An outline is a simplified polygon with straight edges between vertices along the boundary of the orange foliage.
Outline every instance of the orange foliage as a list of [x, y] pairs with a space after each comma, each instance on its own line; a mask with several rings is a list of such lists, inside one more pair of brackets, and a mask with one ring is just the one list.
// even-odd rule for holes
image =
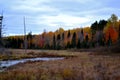
[[41, 48], [44, 46], [44, 38], [43, 40], [41, 37], [40, 42], [39, 44]]
[[109, 38], [109, 35], [111, 39], [114, 44], [117, 40], [118, 38], [118, 33], [113, 27], [109, 27], [106, 32], [105, 34], [105, 38], [107, 42]]

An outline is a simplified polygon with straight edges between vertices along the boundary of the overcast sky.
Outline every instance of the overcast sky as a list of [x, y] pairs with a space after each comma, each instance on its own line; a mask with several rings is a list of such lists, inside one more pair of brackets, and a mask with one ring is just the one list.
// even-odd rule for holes
[[61, 27], [65, 29], [66, 30], [81, 27], [89, 26], [94, 22], [97, 20], [98, 21], [102, 19], [103, 19], [107, 20], [113, 13], [117, 15], [119, 18], [120, 14], [120, 0], [0, 0], [0, 12], [1, 14], [3, 10], [4, 19], [3, 22], [4, 27], [3, 29], [4, 35], [19, 35], [24, 34], [23, 17], [24, 15], [26, 20], [27, 33], [31, 31], [32, 31], [33, 34], [38, 34], [42, 33], [45, 28], [46, 30], [47, 31], [54, 31]]

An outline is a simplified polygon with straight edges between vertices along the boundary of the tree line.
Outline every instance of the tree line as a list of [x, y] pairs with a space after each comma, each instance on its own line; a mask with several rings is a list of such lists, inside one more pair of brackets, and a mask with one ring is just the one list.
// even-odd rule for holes
[[[114, 14], [112, 14], [110, 18], [108, 20], [104, 20], [96, 21], [93, 23], [92, 23], [90, 27], [78, 28], [70, 30], [66, 30], [66, 31], [62, 28], [60, 28], [54, 32], [48, 32], [44, 31], [42, 34], [38, 35], [32, 35], [32, 32], [28, 33], [27, 38], [27, 48], [40, 49], [62, 49], [79, 48], [77, 49], [84, 48], [90, 48], [102, 46], [111, 46], [115, 44], [120, 41], [120, 21], [116, 15]], [[5, 37], [4, 40], [5, 44], [3, 45], [7, 48], [24, 48], [24, 36], [8, 36], [10, 37]]]

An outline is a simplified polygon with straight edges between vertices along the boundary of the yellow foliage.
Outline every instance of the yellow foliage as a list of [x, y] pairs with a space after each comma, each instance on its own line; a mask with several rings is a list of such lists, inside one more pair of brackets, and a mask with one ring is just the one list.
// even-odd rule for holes
[[90, 27], [87, 27], [83, 28], [83, 29], [85, 33], [89, 33], [90, 35], [91, 32]]

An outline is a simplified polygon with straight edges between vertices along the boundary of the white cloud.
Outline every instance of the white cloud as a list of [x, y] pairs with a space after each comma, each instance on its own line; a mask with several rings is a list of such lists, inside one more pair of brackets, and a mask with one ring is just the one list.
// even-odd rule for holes
[[16, 1], [15, 4], [20, 5], [33, 6], [37, 6], [41, 5], [46, 2], [50, 2], [50, 0], [18, 0], [20, 1], [16, 0], [14, 1]]
[[105, 13], [111, 12], [109, 13], [114, 12], [120, 10], [116, 8], [104, 7], [102, 8], [100, 8], [96, 10], [96, 9], [91, 10], [87, 11], [80, 12], [80, 13], [85, 14], [100, 14], [104, 12]]
[[74, 0], [82, 4], [85, 4], [91, 2], [96, 2], [96, 0]]
[[38, 12], [42, 11], [43, 12], [56, 11], [57, 9], [47, 5], [42, 4], [45, 2], [49, 2], [51, 0], [21, 0], [19, 1], [14, 2], [14, 5], [11, 6], [11, 9], [17, 11], [15, 10], [20, 11], [24, 11], [34, 13], [34, 12]]
[[[3, 9], [5, 6], [6, 10], [5, 9], [6, 16], [5, 14], [6, 19], [6, 23], [9, 28], [10, 30], [11, 28], [11, 33], [10, 31], [8, 32], [12, 34], [17, 33], [21, 33], [22, 30], [19, 29], [19, 31], [15, 30], [12, 31], [11, 26], [18, 29], [18, 27], [16, 27], [16, 25], [20, 27], [23, 26], [23, 16], [26, 16], [26, 24], [28, 28], [34, 31], [34, 33], [38, 31], [39, 32], [38, 30], [42, 30], [45, 29], [50, 30], [54, 29], [55, 30], [62, 26], [65, 29], [70, 29], [76, 27], [83, 27], [87, 25], [88, 26], [90, 26], [95, 20], [99, 21], [101, 19], [108, 19], [112, 13], [117, 14], [115, 15], [120, 16], [119, 12], [120, 12], [119, 6], [118, 8], [115, 3], [114, 5], [109, 2], [109, 0], [104, 1], [88, 0], [10, 0], [12, 1], [6, 0], [0, 0], [0, 3], [3, 4]], [[106, 5], [109, 4], [109, 6]], [[33, 27], [34, 25], [35, 27], [35, 28]], [[6, 3], [8, 4], [5, 4]], [[39, 28], [41, 29], [38, 29]]]
[[27, 11], [32, 13], [35, 12], [40, 12], [40, 11], [44, 12], [48, 12], [52, 11], [52, 12], [57, 10], [54, 8], [49, 7], [51, 6], [43, 6], [39, 7], [33, 6], [21, 5], [17, 7], [12, 7], [13, 10], [17, 10], [26, 11], [27, 13]]
[[[58, 0], [56, 1], [67, 2], [78, 2], [82, 4], [85, 4], [89, 2], [95, 2], [97, 0]], [[54, 1], [56, 0], [52, 0], [50, 1]]]
[[[38, 17], [38, 19], [36, 21], [37, 24], [45, 24], [49, 26], [54, 26], [52, 27], [61, 25], [66, 26], [77, 26], [84, 23], [89, 22], [89, 19], [85, 17], [80, 17], [68, 15], [60, 14], [56, 16], [46, 16]], [[41, 20], [42, 18], [42, 22]]]

